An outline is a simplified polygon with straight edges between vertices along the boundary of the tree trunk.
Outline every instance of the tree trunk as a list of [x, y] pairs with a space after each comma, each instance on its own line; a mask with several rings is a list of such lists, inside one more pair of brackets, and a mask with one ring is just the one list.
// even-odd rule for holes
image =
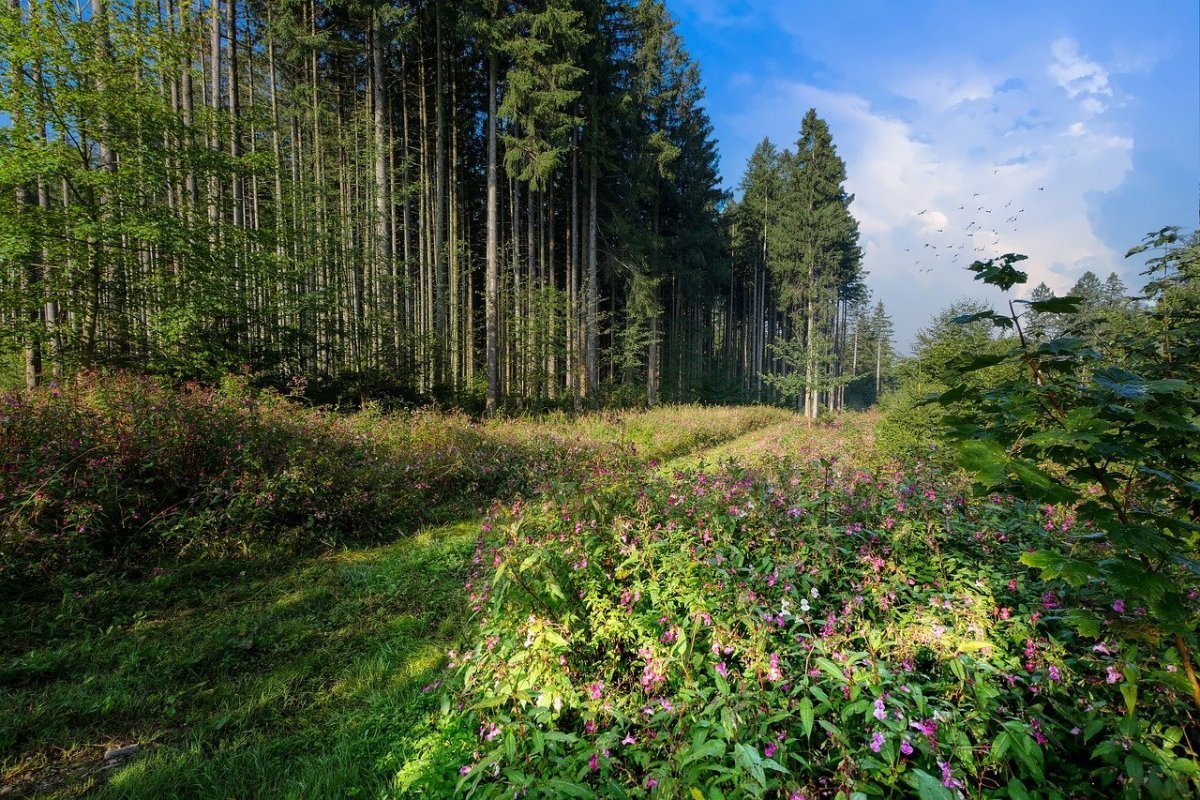
[[597, 199], [598, 195], [597, 158], [593, 155], [591, 159], [589, 182], [589, 214], [587, 256], [587, 278], [586, 359], [587, 380], [585, 385], [584, 396], [588, 397], [594, 406], [598, 398], [599, 373], [597, 335], [599, 308], [597, 262]]
[[497, 68], [496, 58], [493, 54], [488, 61], [487, 173], [485, 313], [487, 376], [486, 410], [490, 414], [496, 411], [500, 398], [499, 388], [498, 329], [499, 262], [498, 243], [498, 189], [496, 111]]

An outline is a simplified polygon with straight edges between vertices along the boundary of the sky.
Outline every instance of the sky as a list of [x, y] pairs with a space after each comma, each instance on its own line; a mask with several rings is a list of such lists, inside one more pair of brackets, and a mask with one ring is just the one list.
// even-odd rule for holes
[[781, 147], [794, 147], [802, 117], [811, 106], [828, 122], [846, 170], [873, 300], [881, 300], [895, 323], [896, 343], [904, 353], [933, 316], [963, 297], [998, 302], [998, 291], [975, 282], [966, 264], [1013, 251], [1028, 255], [1026, 292], [1042, 280], [1061, 296], [1089, 269], [1104, 279], [1114, 270], [1131, 289], [1141, 289], [1143, 260], [1123, 258], [1148, 232], [1171, 224], [1196, 229], [1200, 207], [1200, 4], [1196, 0], [991, 2], [748, 0], [666, 0], [689, 52], [700, 63], [726, 187], [736, 193], [749, 153], [765, 136]]

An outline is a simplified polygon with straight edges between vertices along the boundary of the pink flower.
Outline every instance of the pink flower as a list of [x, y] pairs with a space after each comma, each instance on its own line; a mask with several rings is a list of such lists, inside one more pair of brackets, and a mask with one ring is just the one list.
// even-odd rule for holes
[[721, 660], [715, 667], [715, 671], [724, 678], [728, 678], [728, 669], [725, 662]]
[[764, 750], [766, 757], [769, 758], [773, 757], [773, 756], [777, 750], [777, 746], [775, 742], [772, 741], [767, 744]]
[[880, 721], [887, 719], [887, 714], [884, 701], [882, 698], [877, 698], [874, 703], [874, 707], [873, 716]]
[[906, 756], [910, 756], [913, 752], [913, 747], [909, 740], [906, 737], [901, 743], [900, 747], [900, 751], [902, 755]]
[[1059, 669], [1054, 665], [1050, 665], [1048, 669], [1049, 677], [1051, 681], [1061, 681], [1061, 675]]
[[598, 769], [599, 763], [598, 758], [598, 754], [593, 753], [590, 758], [588, 764], [590, 770], [594, 771]]
[[960, 788], [964, 785], [953, 776], [953, 772], [948, 762], [938, 762], [942, 775], [942, 782], [945, 787], [950, 788]]
[[1121, 672], [1113, 666], [1107, 666], [1106, 675], [1107, 683], [1112, 684], [1122, 681], [1123, 676]]
[[932, 737], [936, 735], [937, 726], [935, 721], [931, 719], [925, 720], [918, 720], [910, 722], [910, 727], [914, 728], [927, 737]]
[[1117, 613], [1124, 613], [1126, 608], [1122, 599], [1117, 599], [1112, 605], [1113, 610]]
[[870, 745], [871, 750], [877, 753], [879, 753], [886, 740], [885, 735], [877, 731], [873, 736]]

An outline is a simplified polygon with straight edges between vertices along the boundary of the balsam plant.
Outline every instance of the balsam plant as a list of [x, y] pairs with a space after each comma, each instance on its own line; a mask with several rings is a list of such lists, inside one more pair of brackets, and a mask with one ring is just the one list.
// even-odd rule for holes
[[[1074, 523], [1052, 527], [1036, 549], [1020, 557], [1049, 580], [1063, 579], [1080, 592], [1080, 605], [1067, 613], [1079, 634], [1101, 638], [1101, 625], [1094, 609], [1104, 606], [1125, 608], [1123, 625], [1149, 649], [1178, 651], [1183, 669], [1177, 681], [1200, 708], [1200, 686], [1195, 671], [1196, 622], [1188, 607], [1188, 577], [1200, 572], [1197, 550], [1200, 518], [1200, 325], [1194, 301], [1200, 281], [1200, 250], [1195, 239], [1181, 246], [1177, 229], [1164, 227], [1127, 255], [1165, 247], [1146, 272], [1152, 279], [1141, 300], [1148, 304], [1131, 323], [1097, 332], [1080, 314], [1081, 298], [1065, 297], [1034, 301], [1009, 299], [1007, 312], [986, 311], [961, 317], [962, 324], [986, 319], [1010, 335], [1006, 351], [974, 359], [962, 368], [965, 374], [1001, 364], [1015, 366], [983, 385], [964, 380], [936, 399], [960, 410], [950, 420], [950, 437], [956, 441], [961, 464], [972, 474], [979, 492], [1007, 491], [1023, 502], [1062, 510]], [[1007, 292], [1028, 277], [1017, 266], [1027, 256], [1011, 254], [970, 265], [978, 280]], [[1029, 317], [1044, 312], [1065, 320], [1064, 334], [1045, 340], [1030, 335]], [[1122, 677], [1131, 716], [1138, 697], [1139, 672], [1129, 669]]]
[[467, 647], [455, 654], [444, 705], [446, 738], [427, 761], [443, 765], [456, 752], [458, 774], [410, 771], [402, 787], [417, 796], [525, 797], [798, 798], [1113, 797], [1187, 797], [1200, 789], [1194, 744], [1184, 731], [1194, 716], [1175, 681], [1180, 655], [1122, 639], [1137, 609], [1097, 611], [1104, 635], [1098, 642], [1078, 636], [1063, 609], [1085, 604], [1090, 596], [1059, 579], [1043, 585], [1019, 559], [1043, 541], [1045, 524], [1064, 522], [998, 493], [971, 501], [953, 479], [928, 465], [865, 470], [829, 457], [756, 469], [737, 467], [665, 477], [638, 469], [600, 474], [540, 502], [496, 509], [479, 544], [469, 590], [477, 627]]

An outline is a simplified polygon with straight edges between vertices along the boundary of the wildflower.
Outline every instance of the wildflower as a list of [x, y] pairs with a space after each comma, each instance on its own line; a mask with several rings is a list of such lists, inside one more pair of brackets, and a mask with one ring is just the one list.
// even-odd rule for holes
[[764, 752], [767, 758], [772, 758], [777, 750], [777, 746], [775, 742], [769, 742], [764, 749]]
[[1122, 673], [1112, 665], [1107, 667], [1106, 674], [1106, 680], [1110, 685], [1121, 681], [1123, 677]]
[[941, 770], [942, 776], [942, 785], [948, 788], [962, 788], [962, 782], [954, 778], [952, 770], [948, 762], [943, 762], [939, 761], [938, 764]]
[[725, 662], [721, 660], [715, 667], [715, 671], [724, 678], [728, 678], [728, 669]]
[[931, 738], [936, 735], [936, 731], [937, 727], [936, 722], [931, 718], [926, 720], [918, 720], [910, 722], [910, 727], [914, 728], [927, 737]]
[[472, 765], [464, 764], [459, 769], [460, 774], [465, 775], [470, 773], [472, 769]]
[[908, 738], [904, 738], [901, 743], [899, 748], [902, 755], [909, 756], [912, 754], [914, 749]]
[[1048, 669], [1049, 677], [1051, 681], [1061, 681], [1061, 675], [1059, 669], [1054, 665], [1050, 665]]
[[782, 680], [782, 673], [779, 664], [779, 654], [773, 652], [770, 656], [770, 666], [767, 675], [768, 680], [774, 681], [778, 681]]
[[880, 752], [882, 747], [886, 740], [885, 735], [877, 731], [873, 736], [870, 745], [871, 750], [876, 753]]
[[589, 692], [592, 700], [597, 700], [601, 699], [602, 694], [604, 687], [604, 682], [597, 682], [589, 685]]
[[599, 765], [598, 760], [598, 754], [593, 753], [589, 759], [588, 765], [590, 770], [594, 771], [597, 770]]
[[1112, 605], [1113, 610], [1117, 613], [1124, 613], [1126, 608], [1122, 599], [1117, 599]]
[[653, 778], [648, 778], [646, 782], [646, 787], [649, 789], [656, 787], [659, 783], [657, 779]]
[[874, 701], [874, 707], [873, 716], [880, 721], [887, 719], [887, 714], [884, 701], [881, 697]]

